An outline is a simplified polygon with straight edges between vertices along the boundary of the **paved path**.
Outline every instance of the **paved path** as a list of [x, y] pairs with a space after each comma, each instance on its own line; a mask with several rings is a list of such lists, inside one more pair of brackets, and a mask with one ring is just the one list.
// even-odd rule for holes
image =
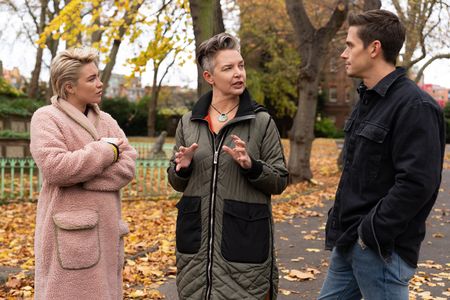
[[[327, 271], [328, 259], [330, 252], [324, 250], [324, 229], [328, 208], [332, 206], [332, 201], [326, 201], [324, 207], [317, 207], [312, 209], [322, 214], [322, 217], [295, 218], [291, 221], [275, 224], [275, 237], [277, 254], [281, 277], [279, 288], [291, 292], [290, 295], [279, 294], [279, 300], [309, 299], [316, 299]], [[420, 261], [432, 260], [436, 264], [445, 267], [450, 261], [450, 170], [444, 170], [441, 191], [438, 197], [437, 202], [427, 222], [427, 234], [422, 246]], [[316, 275], [316, 279], [302, 282], [294, 281], [289, 281], [284, 278], [286, 274], [281, 270], [304, 270], [309, 267], [318, 270], [322, 273]], [[450, 281], [445, 278], [433, 287], [424, 286], [424, 291], [430, 291], [432, 296], [444, 299], [450, 298], [442, 294], [450, 288]], [[174, 280], [170, 280], [160, 288], [168, 300], [178, 300]], [[433, 281], [431, 274], [442, 272], [449, 272], [450, 265], [447, 265], [447, 271], [420, 267], [417, 272], [426, 272], [426, 276], [430, 275], [429, 281]], [[318, 238], [305, 241], [304, 236], [312, 233]], [[305, 249], [319, 249], [319, 252], [310, 252]], [[315, 230], [320, 232], [315, 234]]]

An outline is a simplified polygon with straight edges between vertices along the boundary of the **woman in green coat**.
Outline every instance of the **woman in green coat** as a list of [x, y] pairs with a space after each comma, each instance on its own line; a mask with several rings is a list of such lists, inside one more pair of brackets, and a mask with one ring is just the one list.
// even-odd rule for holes
[[237, 40], [229, 34], [221, 33], [202, 43], [196, 60], [203, 70], [203, 76], [213, 89], [201, 97], [194, 106], [192, 111], [183, 116], [178, 125], [174, 152], [168, 172], [171, 185], [184, 194], [177, 205], [178, 213], [176, 230], [177, 286], [180, 299], [218, 300], [267, 299], [277, 299], [278, 272], [273, 249], [273, 224], [270, 195], [283, 193], [288, 181], [288, 174], [278, 131], [274, 121], [263, 107], [253, 102], [245, 86], [246, 78], [244, 63]]

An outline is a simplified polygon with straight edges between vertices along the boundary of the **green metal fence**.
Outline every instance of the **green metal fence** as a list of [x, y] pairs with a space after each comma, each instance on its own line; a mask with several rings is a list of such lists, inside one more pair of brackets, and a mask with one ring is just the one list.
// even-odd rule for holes
[[122, 189], [122, 198], [125, 200], [154, 198], [164, 196], [170, 197], [178, 194], [168, 183], [167, 173], [166, 171], [169, 166], [169, 160], [164, 160], [158, 159], [150, 160], [138, 159], [136, 162], [136, 174], [134, 180]]
[[41, 184], [41, 179], [39, 175], [39, 172], [35, 163], [31, 158], [22, 159], [6, 158], [0, 158], [0, 200], [9, 199], [35, 199], [40, 188]]
[[[131, 142], [133, 143], [129, 143], [137, 150], [140, 159], [151, 159], [153, 156], [152, 149], [154, 144], [150, 143], [143, 143]], [[174, 144], [164, 144], [162, 148], [163, 151], [166, 156], [166, 158], [170, 158], [172, 154]]]
[[[32, 158], [0, 158], [0, 200], [4, 201], [13, 200], [36, 200], [42, 184], [41, 174]], [[136, 162], [136, 175], [134, 180], [121, 190], [123, 199], [143, 199], [163, 197], [170, 197], [176, 195], [176, 192], [172, 189], [168, 183], [166, 170], [169, 165], [169, 159], [138, 159]]]

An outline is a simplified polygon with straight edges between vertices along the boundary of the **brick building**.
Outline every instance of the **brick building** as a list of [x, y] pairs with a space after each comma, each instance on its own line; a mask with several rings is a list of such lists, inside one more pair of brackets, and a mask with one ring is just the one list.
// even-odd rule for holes
[[450, 89], [438, 85], [432, 84], [422, 84], [420, 85], [419, 85], [421, 89], [425, 91], [429, 94], [438, 102], [441, 107], [444, 107], [449, 100], [450, 102]]

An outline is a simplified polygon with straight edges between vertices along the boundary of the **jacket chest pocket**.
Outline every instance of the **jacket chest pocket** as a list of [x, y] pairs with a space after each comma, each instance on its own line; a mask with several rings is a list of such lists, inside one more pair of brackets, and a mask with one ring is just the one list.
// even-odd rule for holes
[[264, 204], [247, 203], [233, 200], [224, 200], [224, 209], [222, 235], [221, 248], [222, 256], [227, 260], [231, 262], [244, 263], [262, 263], [266, 261], [269, 255], [270, 243], [270, 215], [268, 206]]
[[[351, 136], [351, 129], [354, 122], [354, 119], [350, 118], [352, 119], [347, 119], [344, 126], [344, 130], [343, 128], [345, 134], [344, 145], [343, 144], [342, 154], [345, 154], [345, 150], [348, 148], [348, 144]], [[345, 161], [347, 157], [343, 157], [343, 161]]]
[[85, 210], [69, 211], [57, 213], [52, 217], [55, 225], [56, 243], [58, 259], [62, 268], [69, 270], [77, 270], [90, 268], [96, 265], [100, 258], [100, 245], [98, 223], [98, 214], [95, 210], [83, 209]]
[[369, 183], [377, 177], [381, 166], [381, 161], [386, 150], [386, 140], [389, 130], [383, 127], [369, 123], [363, 123], [357, 132], [358, 140], [355, 152], [355, 163], [361, 175], [361, 178], [365, 184]]
[[176, 206], [178, 208], [178, 212], [176, 228], [176, 248], [180, 253], [189, 254], [194, 254], [199, 251], [201, 244], [201, 197], [195, 197], [183, 196]]

